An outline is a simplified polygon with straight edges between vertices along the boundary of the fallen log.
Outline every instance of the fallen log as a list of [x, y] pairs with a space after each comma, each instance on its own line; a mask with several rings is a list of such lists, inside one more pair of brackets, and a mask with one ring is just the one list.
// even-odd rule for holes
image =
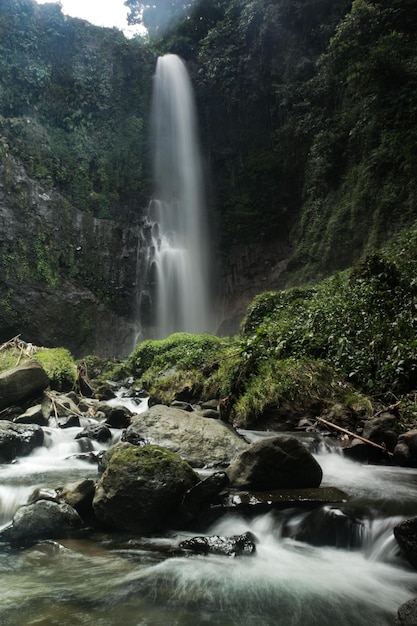
[[316, 418], [316, 421], [320, 422], [324, 424], [329, 427], [339, 431], [352, 438], [357, 439], [378, 449], [386, 453], [388, 456], [393, 457], [393, 453], [388, 451], [386, 447], [383, 445], [378, 444], [352, 432], [344, 428], [334, 424], [322, 418]]

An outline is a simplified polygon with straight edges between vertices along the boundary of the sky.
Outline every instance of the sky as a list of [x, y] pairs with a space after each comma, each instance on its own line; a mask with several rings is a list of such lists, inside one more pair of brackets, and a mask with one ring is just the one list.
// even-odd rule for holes
[[43, 4], [47, 2], [56, 2], [61, 4], [63, 14], [84, 19], [99, 26], [116, 27], [124, 31], [127, 36], [131, 36], [138, 31], [138, 27], [128, 27], [127, 20], [128, 9], [124, 5], [124, 0], [36, 0], [38, 4]]

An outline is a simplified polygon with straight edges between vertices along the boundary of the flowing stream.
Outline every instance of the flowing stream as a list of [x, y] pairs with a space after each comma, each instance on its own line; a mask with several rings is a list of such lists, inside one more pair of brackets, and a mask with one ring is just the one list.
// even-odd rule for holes
[[[359, 545], [354, 549], [310, 545], [291, 538], [282, 530], [298, 526], [308, 513], [300, 509], [277, 511], [245, 519], [237, 514], [224, 517], [206, 532], [226, 536], [252, 531], [258, 539], [256, 555], [233, 558], [214, 555], [184, 556], [177, 548], [179, 541], [201, 532], [174, 532], [158, 537], [142, 537], [119, 533], [96, 532], [74, 539], [39, 542], [33, 546], [19, 549], [0, 544], [0, 626], [76, 625], [113, 626], [194, 626], [199, 625], [238, 626], [346, 626], [392, 625], [399, 605], [417, 594], [417, 576], [400, 555], [392, 533], [393, 526], [406, 517], [417, 514], [417, 470], [392, 467], [364, 466], [345, 459], [322, 445], [315, 455], [324, 470], [323, 484], [338, 487], [350, 495], [349, 507], [360, 512], [362, 521]], [[48, 428], [46, 446], [12, 464], [0, 466], [0, 524], [7, 525], [20, 504], [25, 503], [35, 487], [54, 488], [84, 477], [97, 477], [95, 466], [73, 456], [79, 449], [74, 437], [78, 429], [59, 430]], [[258, 438], [259, 433], [246, 433], [249, 438]]]

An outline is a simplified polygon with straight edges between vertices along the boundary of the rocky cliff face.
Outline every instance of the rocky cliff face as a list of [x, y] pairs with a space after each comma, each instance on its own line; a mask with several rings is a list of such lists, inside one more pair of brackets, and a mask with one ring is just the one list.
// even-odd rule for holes
[[[29, 178], [23, 166], [9, 154], [0, 161], [0, 340], [5, 341], [16, 335], [37, 345], [67, 347], [76, 357], [91, 353], [107, 357], [124, 356], [132, 350], [139, 328], [137, 319], [136, 267], [138, 255], [144, 244], [140, 224], [122, 224], [109, 220], [100, 220], [73, 207], [58, 193]], [[220, 304], [212, 302], [218, 312], [219, 334], [235, 334], [247, 306], [257, 293], [280, 286], [290, 249], [289, 241], [267, 242], [261, 239], [243, 247], [231, 246], [218, 286]]]
[[124, 226], [108, 220], [99, 220], [69, 205], [65, 199], [53, 190], [46, 189], [28, 177], [22, 165], [10, 156], [5, 156], [0, 165], [0, 340], [6, 340], [17, 334], [38, 345], [68, 347], [75, 356], [92, 352], [105, 356], [117, 356], [125, 354], [132, 349], [135, 335], [136, 260], [139, 237], [139, 226]]

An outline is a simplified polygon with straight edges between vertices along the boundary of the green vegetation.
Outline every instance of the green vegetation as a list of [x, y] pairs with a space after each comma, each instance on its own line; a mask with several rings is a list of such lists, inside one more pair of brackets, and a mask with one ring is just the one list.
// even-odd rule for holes
[[150, 478], [155, 477], [156, 479], [169, 476], [173, 478], [178, 475], [181, 479], [187, 478], [196, 483], [197, 478], [191, 467], [182, 459], [176, 454], [167, 449], [152, 444], [148, 444], [144, 446], [131, 446], [115, 451], [111, 456], [108, 467], [108, 472], [112, 472], [119, 473], [124, 466], [134, 466], [138, 477], [143, 476]]
[[377, 254], [370, 255], [351, 269], [335, 274], [311, 287], [290, 289], [279, 292], [265, 292], [254, 299], [243, 322], [240, 336], [226, 340], [213, 337], [177, 334], [160, 341], [148, 341], [140, 344], [126, 362], [126, 366], [152, 394], [168, 403], [173, 400], [177, 391], [187, 388], [195, 398], [232, 398], [233, 409], [231, 417], [237, 425], [254, 425], [274, 416], [281, 419], [291, 416], [316, 415], [333, 404], [340, 403], [349, 408], [360, 406], [363, 415], [371, 412], [371, 402], [393, 403], [400, 397], [404, 399], [411, 417], [417, 417], [414, 394], [417, 384], [417, 226], [402, 232]]
[[[54, 204], [60, 226], [68, 228], [70, 202], [87, 213], [83, 232], [89, 233], [82, 260], [77, 261], [74, 247], [55, 248], [47, 226], [37, 222], [30, 237], [0, 241], [2, 301], [0, 305], [3, 326], [19, 328], [19, 312], [13, 310], [14, 295], [21, 286], [35, 281], [55, 290], [69, 278], [90, 288], [98, 298], [125, 313], [126, 301], [114, 296], [94, 253], [94, 216], [137, 223], [151, 194], [150, 161], [148, 152], [150, 93], [156, 56], [171, 51], [185, 58], [195, 88], [204, 153], [212, 176], [212, 214], [226, 273], [229, 246], [241, 249], [249, 240], [270, 238], [294, 249], [284, 280], [295, 288], [260, 294], [249, 307], [240, 336], [228, 340], [179, 334], [162, 341], [146, 341], [124, 362], [102, 372], [124, 375], [132, 372], [150, 392], [170, 401], [179, 387], [188, 387], [193, 397], [233, 397], [235, 419], [247, 424], [290, 403], [304, 413], [321, 397], [325, 402], [344, 401], [356, 391], [385, 399], [411, 393], [417, 384], [416, 244], [417, 168], [414, 149], [417, 124], [417, 5], [415, 0], [270, 0], [128, 1], [132, 19], [149, 25], [149, 38], [127, 39], [117, 29], [102, 29], [64, 16], [58, 4], [37, 5], [33, 0], [2, 0], [0, 8], [0, 162], [3, 190], [21, 221], [30, 223], [31, 197], [14, 168], [14, 156], [23, 162], [29, 175], [63, 194], [65, 201]], [[81, 317], [81, 331], [91, 333], [90, 317]], [[160, 10], [169, 4], [170, 16]], [[118, 255], [118, 245], [108, 255]]]
[[41, 348], [36, 351], [33, 356], [43, 367], [48, 375], [51, 381], [50, 385], [52, 389], [60, 391], [67, 391], [74, 388], [76, 380], [76, 365], [70, 352], [64, 348]]
[[159, 341], [148, 340], [139, 344], [129, 358], [128, 363], [132, 369], [145, 371], [152, 367], [154, 375], [164, 371], [172, 366], [180, 370], [185, 370], [203, 366], [212, 360], [215, 355], [225, 346], [229, 345], [229, 340], [219, 338], [213, 335], [195, 335], [188, 333], [176, 333], [167, 338]]
[[0, 355], [0, 372], [15, 368], [30, 359], [35, 359], [41, 364], [50, 379], [50, 388], [59, 391], [68, 391], [74, 388], [76, 381], [77, 367], [71, 354], [66, 348], [42, 348], [34, 347], [18, 340], [14, 341], [10, 340], [1, 346]]

